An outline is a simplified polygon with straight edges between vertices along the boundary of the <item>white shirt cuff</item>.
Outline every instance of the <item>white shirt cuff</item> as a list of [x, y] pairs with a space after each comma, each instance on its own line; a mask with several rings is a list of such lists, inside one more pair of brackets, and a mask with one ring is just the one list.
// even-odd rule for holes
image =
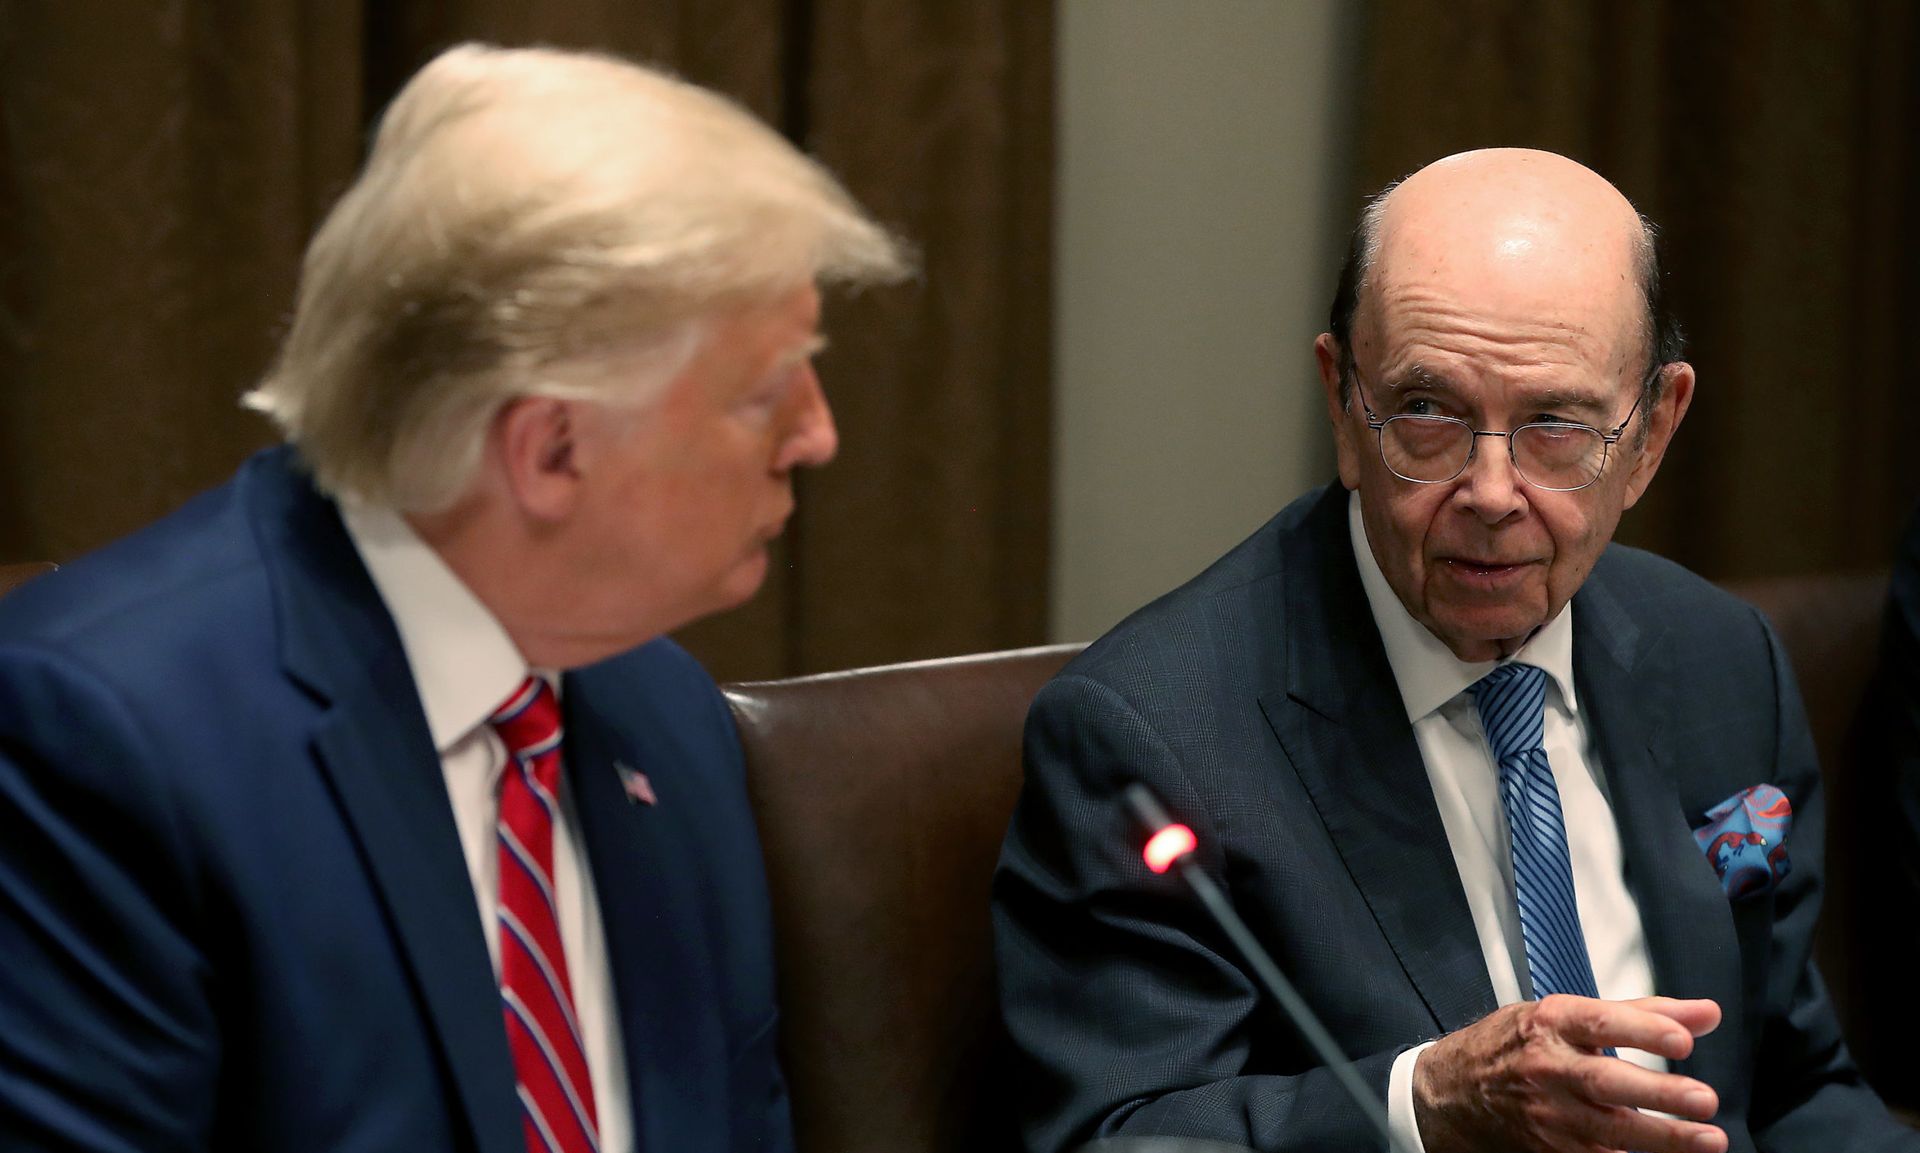
[[1402, 1147], [1412, 1153], [1426, 1153], [1418, 1129], [1413, 1096], [1413, 1079], [1414, 1067], [1418, 1057], [1436, 1042], [1429, 1041], [1398, 1054], [1391, 1067], [1387, 1098], [1389, 1127]]

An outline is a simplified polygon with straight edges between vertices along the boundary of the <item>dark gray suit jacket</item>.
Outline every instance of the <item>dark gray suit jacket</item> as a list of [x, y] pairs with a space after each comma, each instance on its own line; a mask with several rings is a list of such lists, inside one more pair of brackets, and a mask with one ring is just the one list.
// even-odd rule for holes
[[[1135, 614], [1070, 664], [1037, 698], [1026, 729], [1027, 779], [994, 883], [998, 966], [1031, 1149], [1051, 1151], [1117, 1133], [1176, 1134], [1238, 1142], [1262, 1151], [1379, 1149], [1360, 1114], [1257, 989], [1246, 967], [1176, 879], [1147, 873], [1118, 794], [1129, 781], [1146, 781], [1199, 836], [1199, 857], [1383, 1098], [1393, 1057], [1414, 1044], [1463, 1027], [1496, 1007], [1464, 891], [1350, 548], [1345, 491], [1335, 486], [1302, 498], [1190, 583]], [[1663, 559], [1618, 546], [1609, 548], [1575, 599], [1574, 673], [1603, 767], [1660, 993], [1717, 1000], [1725, 1020], [1678, 1069], [1715, 1086], [1733, 1150], [1920, 1149], [1920, 1136], [1897, 1125], [1858, 1078], [1809, 955], [1818, 899], [1824, 821], [1814, 750], [1785, 654], [1758, 612]], [[1773, 892], [1730, 902], [1690, 833], [1708, 807], [1760, 781], [1778, 785], [1794, 804], [1790, 876]]]

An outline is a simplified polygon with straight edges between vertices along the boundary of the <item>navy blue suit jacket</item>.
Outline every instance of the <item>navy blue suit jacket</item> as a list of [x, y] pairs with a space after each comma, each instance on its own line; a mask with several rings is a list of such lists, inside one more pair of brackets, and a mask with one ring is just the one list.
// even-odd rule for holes
[[[501, 1009], [442, 774], [398, 636], [331, 503], [314, 493], [289, 452], [277, 449], [176, 514], [0, 601], [0, 1144], [10, 1150], [525, 1151]], [[777, 1066], [768, 897], [735, 734], [722, 698], [693, 659], [664, 639], [564, 678], [565, 764], [604, 921], [640, 1149], [654, 1153], [791, 1149], [784, 1084]], [[649, 774], [658, 806], [629, 803], [615, 761]]]
[[[1497, 1007], [1462, 884], [1352, 553], [1345, 491], [1336, 486], [1302, 498], [1192, 582], [1137, 613], [1073, 661], [1037, 698], [1026, 729], [1027, 778], [995, 880], [995, 919], [1003, 1008], [1014, 1045], [1029, 1147], [1048, 1152], [1119, 1132], [1207, 1137], [1271, 1151], [1378, 1149], [1379, 1140], [1256, 986], [1247, 968], [1177, 879], [1147, 873], [1119, 793], [1129, 781], [1146, 781], [1199, 836], [1199, 858], [1383, 1098], [1393, 1057], [1412, 1045], [1464, 1027]], [[1823, 822], [1814, 749], [1785, 656], [1760, 614], [1668, 561], [1611, 546], [1575, 599], [1574, 677], [1602, 762], [1660, 993], [1717, 1000], [1725, 1019], [1678, 1068], [1715, 1086], [1734, 1152], [1920, 1148], [1920, 1136], [1897, 1126], [1856, 1074], [1809, 956], [1818, 897]], [[1774, 892], [1729, 902], [1690, 830], [1711, 805], [1758, 782], [1774, 782], [1792, 799], [1791, 874]]]

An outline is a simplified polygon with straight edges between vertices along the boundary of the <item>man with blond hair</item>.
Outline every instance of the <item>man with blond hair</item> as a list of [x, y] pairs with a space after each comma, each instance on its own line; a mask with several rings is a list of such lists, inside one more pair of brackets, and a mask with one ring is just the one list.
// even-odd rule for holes
[[833, 457], [837, 434], [810, 359], [820, 349], [818, 285], [891, 281], [906, 272], [901, 250], [819, 167], [725, 98], [604, 55], [462, 46], [429, 63], [387, 110], [365, 168], [312, 240], [282, 355], [245, 403], [271, 417], [287, 440], [175, 514], [0, 602], [0, 1143], [10, 1150], [782, 1151], [793, 1141], [779, 1066], [767, 893], [731, 717], [709, 678], [662, 634], [751, 596], [792, 506], [792, 471]]
[[1198, 836], [1194, 861], [1225, 891], [1353, 1061], [1402, 1148], [1433, 1153], [1624, 1150], [1652, 1153], [1920, 1151], [1859, 1078], [1810, 957], [1824, 827], [1813, 744], [1784, 651], [1758, 611], [1667, 561], [1610, 543], [1621, 514], [1645, 493], [1694, 395], [1695, 376], [1664, 306], [1653, 232], [1612, 184], [1573, 161], [1541, 151], [1495, 148], [1436, 161], [1372, 201], [1361, 221], [1317, 356], [1339, 481], [1301, 498], [1198, 577], [1116, 627], [1041, 692], [1027, 724], [1027, 780], [995, 883], [1000, 972], [1031, 1149], [1054, 1153], [1098, 1136], [1168, 1134], [1215, 1138], [1270, 1153], [1380, 1150], [1385, 1143], [1329, 1068], [1266, 998], [1253, 968], [1173, 876], [1154, 877], [1129, 846], [1122, 790], [1144, 780]]

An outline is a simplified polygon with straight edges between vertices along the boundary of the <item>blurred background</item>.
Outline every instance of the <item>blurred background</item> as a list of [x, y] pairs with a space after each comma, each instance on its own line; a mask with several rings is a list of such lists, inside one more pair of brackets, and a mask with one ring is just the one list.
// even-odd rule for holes
[[285, 324], [304, 241], [354, 172], [372, 124], [401, 81], [438, 49], [464, 38], [602, 48], [658, 63], [733, 95], [828, 163], [862, 202], [921, 248], [920, 281], [831, 303], [822, 372], [843, 431], [841, 460], [801, 481], [801, 506], [761, 597], [683, 637], [721, 678], [763, 677], [1092, 636], [1202, 567], [1332, 470], [1311, 356], [1351, 217], [1366, 191], [1451, 151], [1499, 143], [1551, 148], [1592, 164], [1664, 227], [1670, 285], [1701, 379], [1695, 405], [1660, 478], [1620, 534], [1718, 579], [1884, 566], [1915, 497], [1915, 361], [1904, 340], [1920, 309], [1920, 20], [1905, 0], [1701, 4], [1678, 0], [739, 0], [0, 0], [0, 561], [70, 558], [163, 513], [223, 477], [272, 434], [235, 400], [266, 367]]

